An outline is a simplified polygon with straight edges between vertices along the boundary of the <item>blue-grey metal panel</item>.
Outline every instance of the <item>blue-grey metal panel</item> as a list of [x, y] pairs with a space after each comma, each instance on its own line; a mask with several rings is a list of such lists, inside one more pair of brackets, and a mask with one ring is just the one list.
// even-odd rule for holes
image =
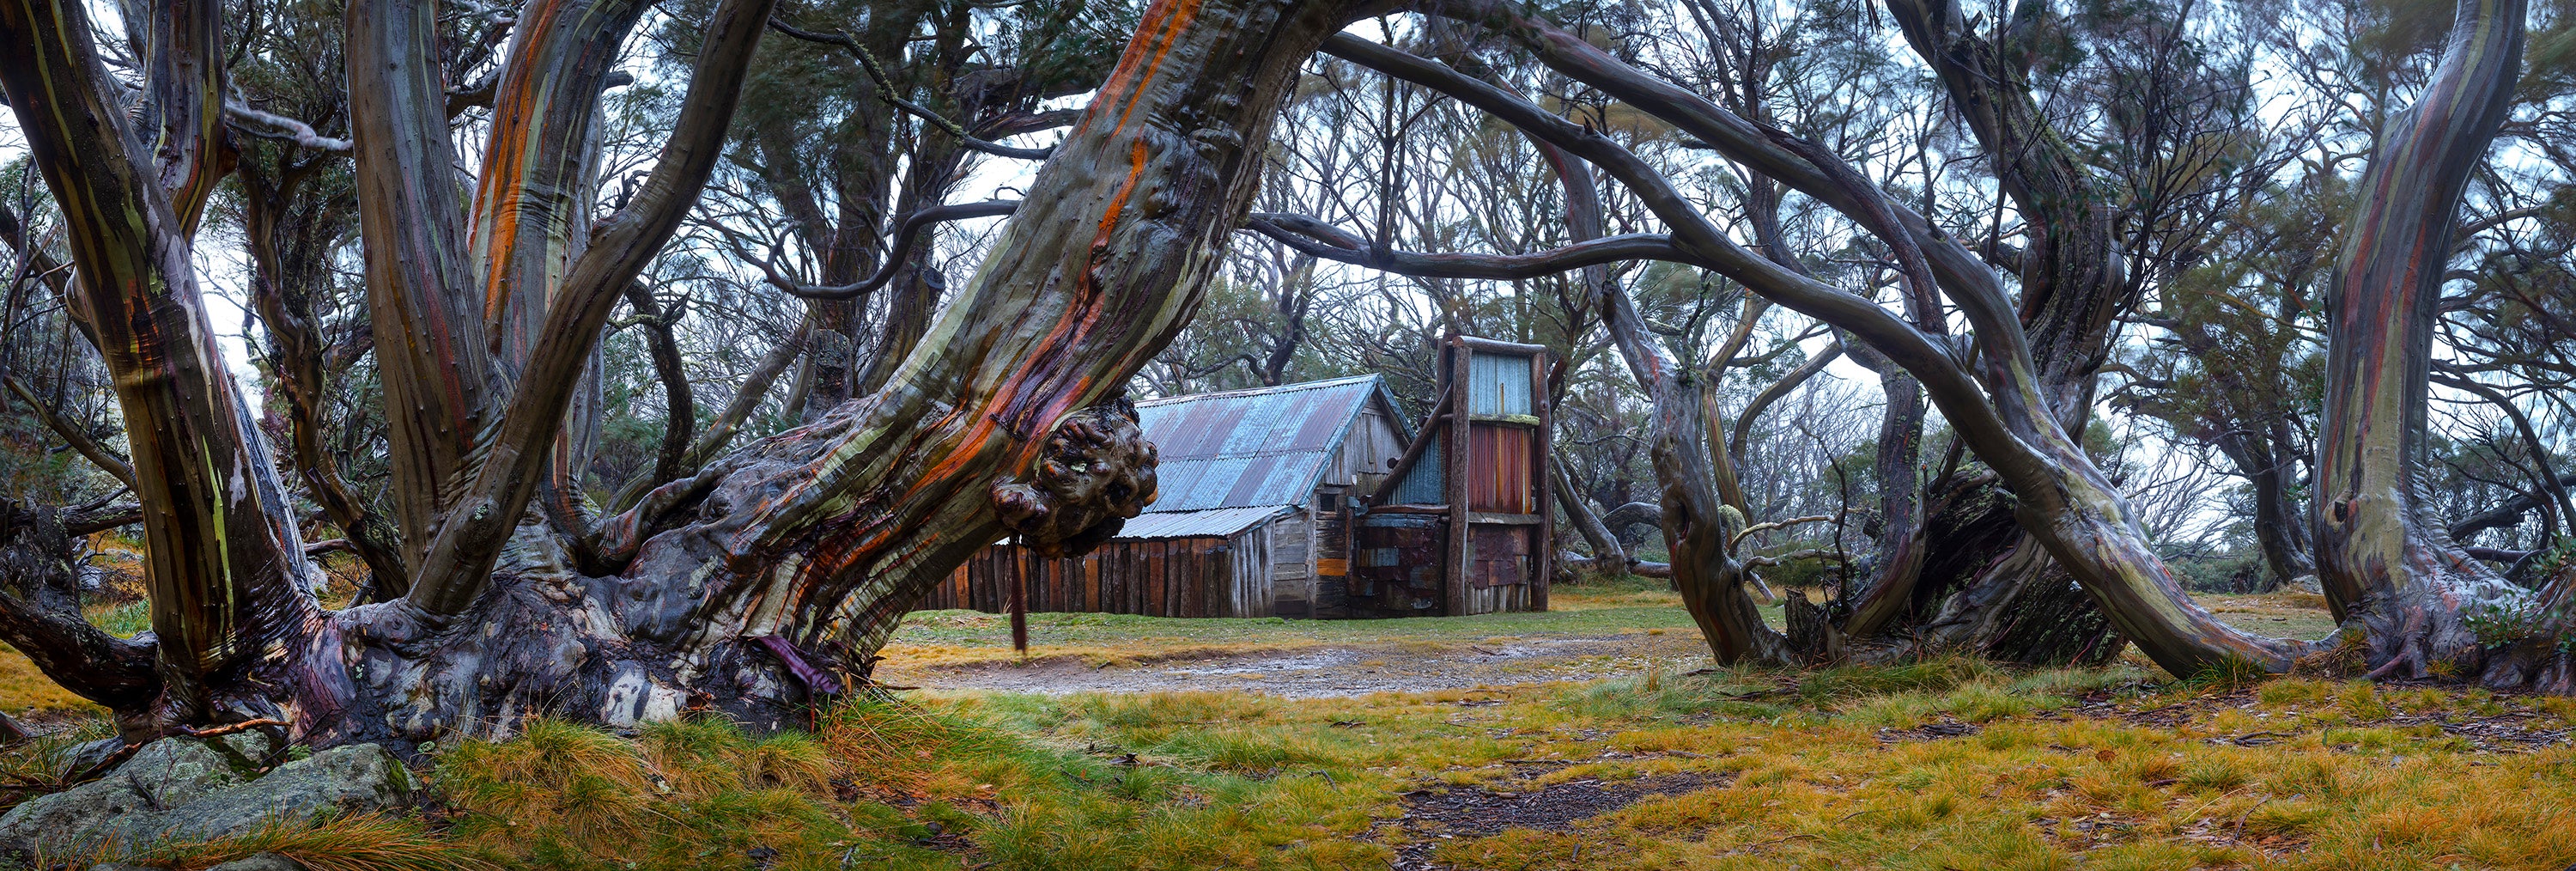
[[1383, 500], [1383, 504], [1433, 505], [1446, 504], [1447, 500], [1444, 490], [1444, 458], [1445, 445], [1435, 440], [1426, 446], [1400, 481], [1393, 486], [1391, 499]]
[[1297, 506], [1305, 503], [1370, 396], [1385, 392], [1381, 377], [1368, 375], [1276, 387], [1172, 398], [1139, 403], [1140, 424], [1148, 440], [1156, 444], [1161, 462], [1158, 471], [1160, 497], [1148, 509], [1157, 513], [1262, 506]]
[[1232, 535], [1285, 513], [1286, 509], [1273, 506], [1251, 507], [1175, 512], [1150, 512], [1125, 521], [1117, 539], [1185, 538]]
[[1469, 393], [1471, 414], [1488, 416], [1505, 415], [1533, 416], [1531, 358], [1525, 356], [1475, 352], [1471, 355]]

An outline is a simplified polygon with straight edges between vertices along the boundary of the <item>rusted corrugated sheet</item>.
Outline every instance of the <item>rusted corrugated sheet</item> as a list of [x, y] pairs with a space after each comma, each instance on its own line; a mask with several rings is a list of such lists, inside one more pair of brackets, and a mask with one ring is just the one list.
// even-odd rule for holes
[[1535, 494], [1532, 487], [1536, 463], [1534, 430], [1517, 426], [1478, 423], [1469, 430], [1470, 456], [1465, 471], [1471, 511], [1522, 514], [1536, 513]]
[[1375, 512], [1356, 518], [1345, 607], [1347, 616], [1416, 616], [1440, 614], [1443, 580], [1447, 575], [1442, 554], [1446, 520], [1438, 514]]
[[1276, 387], [1187, 396], [1138, 404], [1143, 435], [1158, 447], [1159, 496], [1147, 512], [1156, 513], [1265, 506], [1302, 506], [1307, 502], [1334, 451], [1345, 441], [1359, 412], [1382, 387], [1380, 376], [1368, 375]]
[[1472, 565], [1468, 578], [1474, 587], [1491, 587], [1526, 583], [1530, 573], [1531, 551], [1529, 538], [1535, 527], [1476, 524], [1471, 529], [1470, 558]]

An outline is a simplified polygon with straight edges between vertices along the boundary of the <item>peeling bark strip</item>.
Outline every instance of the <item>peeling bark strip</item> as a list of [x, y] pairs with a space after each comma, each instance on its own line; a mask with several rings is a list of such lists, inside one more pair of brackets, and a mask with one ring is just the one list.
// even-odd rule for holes
[[[2442, 277], [2450, 257], [2460, 196], [2507, 114], [2525, 35], [2525, 0], [2469, 0], [2461, 5], [2440, 65], [2414, 106], [2393, 118], [2372, 158], [2337, 264], [2330, 302], [2326, 402], [2313, 507], [2320, 581], [2337, 615], [2364, 629], [2373, 673], [2408, 678], [2479, 675], [2491, 685], [2572, 688], [2567, 657], [2537, 638], [2493, 656], [2466, 623], [2481, 610], [2520, 611], [2537, 603], [2460, 550], [2422, 504], [2419, 466], [2424, 452], [2432, 338], [2439, 316]], [[2568, 631], [2564, 616], [2543, 623], [2545, 637]]]

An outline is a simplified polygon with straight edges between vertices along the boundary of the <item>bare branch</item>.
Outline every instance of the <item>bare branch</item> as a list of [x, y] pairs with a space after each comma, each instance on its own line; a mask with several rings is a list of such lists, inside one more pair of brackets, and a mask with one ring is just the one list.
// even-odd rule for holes
[[19, 379], [13, 376], [6, 379], [6, 388], [33, 412], [45, 425], [68, 443], [72, 448], [129, 489], [136, 486], [134, 471], [130, 463], [109, 451], [81, 429], [62, 417], [39, 398]]
[[943, 222], [1010, 215], [1016, 210], [1020, 201], [992, 200], [983, 202], [942, 205], [919, 210], [906, 215], [899, 223], [894, 243], [886, 253], [879, 270], [867, 279], [849, 285], [831, 286], [804, 285], [790, 281], [770, 267], [765, 261], [754, 261], [761, 265], [770, 283], [800, 298], [820, 300], [845, 300], [859, 297], [883, 287], [899, 274], [909, 260], [908, 255], [923, 230], [930, 225]]
[[1523, 254], [1420, 253], [1385, 249], [1310, 216], [1276, 213], [1254, 213], [1241, 230], [1259, 233], [1316, 257], [1402, 275], [1421, 277], [1511, 280], [1540, 277], [1596, 265], [1637, 260], [1657, 260], [1697, 263], [1665, 234], [1629, 234], [1588, 240], [1546, 251]]
[[238, 129], [255, 136], [289, 141], [306, 148], [342, 154], [350, 153], [354, 146], [352, 140], [321, 136], [314, 128], [302, 121], [260, 110], [238, 101], [227, 101], [224, 107], [227, 117]]
[[943, 115], [900, 96], [889, 77], [873, 54], [844, 32], [822, 33], [800, 29], [773, 18], [767, 23], [771, 29], [801, 40], [839, 46], [853, 54], [876, 87], [881, 99], [939, 128], [974, 150], [998, 156], [1041, 161], [1052, 155], [1052, 148], [1021, 148], [988, 141], [975, 136], [956, 122]]

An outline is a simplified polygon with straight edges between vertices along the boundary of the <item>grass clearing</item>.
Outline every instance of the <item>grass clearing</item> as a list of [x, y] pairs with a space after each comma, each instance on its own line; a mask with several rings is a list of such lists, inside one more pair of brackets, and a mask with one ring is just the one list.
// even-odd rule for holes
[[[1573, 685], [1292, 700], [1241, 692], [1033, 695], [933, 691], [834, 707], [808, 731], [762, 736], [708, 719], [650, 726], [633, 737], [540, 720], [509, 741], [460, 743], [436, 750], [430, 777], [445, 801], [424, 827], [370, 822], [383, 849], [541, 869], [954, 869], [1377, 869], [1438, 864], [1471, 869], [1856, 868], [2479, 868], [2559, 871], [2576, 860], [2576, 701], [2301, 679], [2271, 680], [2224, 690], [2161, 682], [2131, 668], [2025, 671], [1945, 658], [1903, 666], [1798, 672], [1752, 669]], [[161, 847], [163, 856], [232, 856], [248, 844]], [[282, 831], [262, 834], [264, 850], [295, 841]]]
[[[1454, 650], [1485, 642], [1537, 635], [1614, 637], [1634, 633], [1696, 633], [1696, 627], [1662, 580], [1634, 579], [1552, 588], [1548, 612], [1482, 615], [1465, 618], [1410, 618], [1375, 620], [1292, 620], [1277, 618], [1174, 619], [1098, 613], [1033, 613], [1028, 615], [1032, 660], [1069, 659], [1094, 667], [1130, 667], [1170, 660], [1265, 652], [1283, 652], [1328, 645], [1404, 643], [1417, 646], [1419, 653]], [[884, 651], [888, 664], [907, 671], [1019, 660], [1010, 645], [1008, 616], [962, 610], [916, 612], [908, 617]], [[1765, 618], [1779, 625], [1780, 608], [1764, 607]]]
[[[2126, 663], [2099, 669], [2025, 670], [1948, 657], [1903, 665], [1822, 669], [1649, 670], [1635, 678], [1293, 700], [1241, 690], [1046, 695], [946, 690], [834, 706], [804, 730], [764, 736], [708, 719], [650, 726], [630, 736], [539, 720], [510, 740], [437, 747], [427, 776], [443, 803], [416, 824], [368, 819], [260, 834], [276, 850], [305, 830], [381, 847], [344, 871], [426, 867], [406, 859], [538, 869], [1377, 869], [1954, 868], [2563, 869], [2576, 860], [2576, 700], [2298, 678], [2194, 684]], [[1059, 645], [1149, 655], [1292, 634], [1314, 643], [1498, 644], [1567, 632], [1689, 632], [1668, 606], [1665, 627], [1590, 621], [1639, 613], [1658, 591], [1629, 588], [1551, 614], [1453, 620], [1271, 624], [1039, 614]], [[970, 616], [947, 612], [905, 631], [912, 642], [969, 651], [994, 645]], [[184, 868], [249, 848], [236, 841], [159, 848]]]

